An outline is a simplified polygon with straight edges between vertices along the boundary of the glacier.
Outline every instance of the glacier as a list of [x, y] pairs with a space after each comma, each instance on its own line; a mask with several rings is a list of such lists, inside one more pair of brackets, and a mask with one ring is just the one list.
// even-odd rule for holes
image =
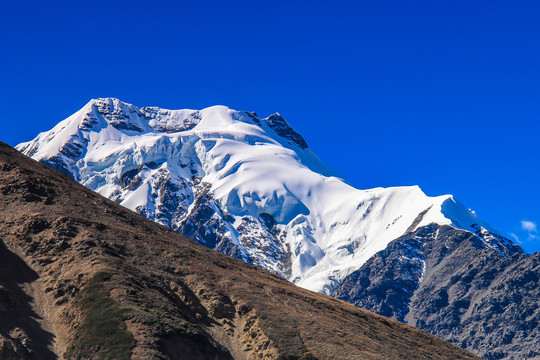
[[330, 294], [348, 274], [358, 269], [373, 255], [404, 234], [430, 224], [448, 225], [475, 233], [485, 244], [504, 254], [513, 244], [450, 195], [429, 197], [417, 186], [357, 189], [342, 179], [310, 150], [305, 140], [277, 113], [261, 119], [256, 113], [232, 110], [224, 106], [214, 106], [200, 110], [169, 110], [156, 107], [138, 107], [113, 98], [92, 99], [83, 108], [48, 131], [41, 133], [32, 141], [20, 144], [16, 148], [23, 153], [66, 174], [87, 187], [124, 206], [183, 234], [204, 245], [271, 271], [304, 288]]

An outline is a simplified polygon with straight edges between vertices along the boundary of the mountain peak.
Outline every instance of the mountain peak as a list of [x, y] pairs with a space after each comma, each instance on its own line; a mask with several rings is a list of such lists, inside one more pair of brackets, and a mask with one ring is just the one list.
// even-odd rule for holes
[[132, 105], [124, 102], [123, 102], [117, 98], [113, 97], [102, 97], [100, 98], [94, 98], [89, 101], [88, 104], [92, 104], [109, 103], [117, 103], [115, 104], [122, 103], [128, 105]]
[[276, 112], [263, 120], [269, 125], [271, 129], [275, 131], [278, 135], [289, 140], [290, 143], [298, 145], [302, 149], [308, 148], [307, 144], [303, 137], [294, 130], [285, 120], [280, 114]]

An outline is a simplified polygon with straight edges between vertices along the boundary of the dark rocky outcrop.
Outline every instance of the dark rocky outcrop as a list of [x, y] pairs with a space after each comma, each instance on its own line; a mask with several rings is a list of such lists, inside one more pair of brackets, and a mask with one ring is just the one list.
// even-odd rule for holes
[[540, 357], [540, 262], [540, 253], [526, 255], [517, 247], [510, 253], [503, 253], [469, 232], [446, 226], [431, 225], [405, 235], [394, 241], [384, 250], [378, 253], [359, 269], [348, 276], [334, 292], [333, 296], [374, 312], [403, 321], [438, 336], [488, 359], [526, 359]]
[[282, 116], [276, 113], [272, 115], [265, 119], [261, 119], [268, 124], [270, 128], [276, 132], [276, 134], [290, 141], [291, 144], [298, 146], [302, 149], [306, 149], [308, 146], [306, 142], [301, 135], [294, 130], [285, 120]]

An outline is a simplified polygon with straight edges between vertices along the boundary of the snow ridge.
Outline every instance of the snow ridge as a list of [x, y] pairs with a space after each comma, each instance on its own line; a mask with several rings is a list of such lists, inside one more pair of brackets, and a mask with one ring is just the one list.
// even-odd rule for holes
[[202, 244], [274, 272], [300, 286], [329, 295], [340, 281], [399, 236], [431, 223], [452, 226], [473, 232], [487, 244], [503, 252], [512, 244], [451, 196], [428, 197], [416, 186], [360, 190], [349, 185], [317, 158], [300, 135], [278, 114], [262, 119], [252, 112], [235, 111], [224, 106], [215, 106], [200, 110], [168, 110], [155, 107], [137, 107], [112, 98], [93, 99], [79, 111], [29, 142], [16, 146], [20, 151], [67, 174], [91, 189], [151, 219], [185, 234]]

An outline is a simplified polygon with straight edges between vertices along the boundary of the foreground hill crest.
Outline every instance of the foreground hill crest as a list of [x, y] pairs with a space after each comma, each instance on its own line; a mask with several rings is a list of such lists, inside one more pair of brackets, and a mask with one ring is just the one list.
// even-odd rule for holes
[[0, 358], [8, 360], [48, 359], [146, 359], [293, 359], [297, 360], [368, 359], [477, 359], [474, 355], [407, 325], [364, 311], [344, 302], [300, 288], [268, 272], [210, 250], [91, 191], [59, 173], [26, 157], [0, 142], [0, 303]]

